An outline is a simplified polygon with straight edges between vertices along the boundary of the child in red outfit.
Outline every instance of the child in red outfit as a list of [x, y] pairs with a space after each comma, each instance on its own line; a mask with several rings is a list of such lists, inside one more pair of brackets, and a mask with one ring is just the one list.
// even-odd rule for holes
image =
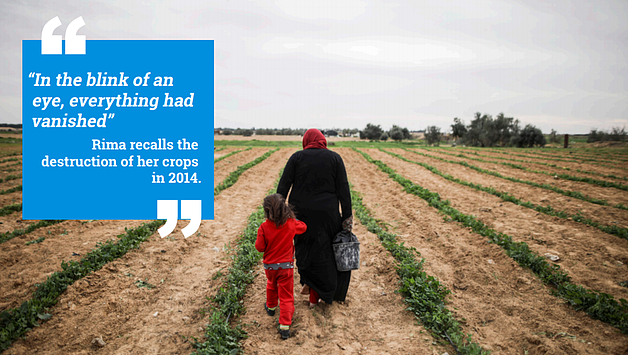
[[259, 227], [255, 246], [257, 250], [264, 253], [263, 260], [267, 280], [267, 300], [265, 304], [265, 308], [268, 314], [273, 316], [279, 300], [281, 307], [279, 320], [280, 328], [280, 333], [283, 339], [287, 339], [290, 333], [289, 329], [294, 311], [293, 277], [294, 259], [294, 246], [293, 239], [296, 234], [302, 234], [308, 229], [304, 222], [296, 220], [294, 213], [290, 207], [286, 204], [284, 198], [278, 194], [271, 194], [264, 199], [263, 206], [266, 221]]

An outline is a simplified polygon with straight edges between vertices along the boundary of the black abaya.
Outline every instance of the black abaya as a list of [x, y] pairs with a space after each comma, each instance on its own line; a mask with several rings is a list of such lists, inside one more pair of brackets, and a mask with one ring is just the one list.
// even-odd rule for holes
[[[286, 165], [276, 192], [285, 197], [290, 193], [288, 202], [294, 207], [298, 219], [307, 224], [307, 232], [295, 237], [295, 256], [301, 284], [306, 284], [319, 294], [320, 298], [327, 303], [332, 303], [332, 300], [344, 301], [346, 296], [350, 280], [351, 272], [338, 272], [336, 266], [331, 243], [332, 239], [341, 229], [342, 221], [352, 215], [351, 198], [344, 163], [338, 154], [326, 149], [306, 149], [293, 154]], [[339, 211], [339, 203], [342, 210], [342, 217]]]

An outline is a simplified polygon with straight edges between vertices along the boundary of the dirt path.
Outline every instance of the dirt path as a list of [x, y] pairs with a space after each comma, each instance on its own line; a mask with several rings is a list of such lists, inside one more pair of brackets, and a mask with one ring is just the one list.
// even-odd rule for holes
[[236, 154], [217, 163], [214, 168], [214, 187], [220, 184], [231, 172], [236, 170], [238, 166], [240, 166], [254, 160], [265, 153], [271, 149], [267, 148], [254, 148], [248, 151], [243, 151]]
[[[110, 239], [114, 239], [117, 235], [125, 233], [125, 227], [133, 228], [141, 224], [141, 221], [129, 221], [125, 220], [113, 221], [102, 220], [93, 222], [81, 221], [67, 221], [54, 225], [38, 229], [28, 234], [14, 238], [0, 245], [0, 269], [4, 272], [0, 273], [0, 311], [19, 306], [22, 302], [31, 298], [34, 284], [44, 282], [46, 277], [55, 271], [61, 271], [61, 261], [78, 260], [88, 252], [96, 247], [97, 243]], [[43, 242], [26, 246], [27, 241], [35, 240], [41, 237], [46, 238]]]
[[[460, 148], [460, 149], [452, 150], [452, 152], [458, 152], [464, 154], [472, 154], [476, 152], [482, 155], [486, 155], [491, 157], [506, 158], [517, 160], [526, 160], [545, 163], [555, 164], [559, 166], [569, 167], [573, 171], [576, 169], [599, 172], [606, 174], [624, 177], [628, 177], [628, 173], [626, 170], [618, 169], [587, 163], [567, 162], [544, 159], [523, 157], [519, 156], [503, 154], [481, 150], [464, 150], [464, 148]], [[533, 164], [537, 169], [542, 170], [549, 167], [537, 164]], [[480, 156], [480, 158], [486, 159], [488, 158]], [[516, 164], [520, 162], [512, 161]]]
[[463, 180], [489, 187], [493, 187], [499, 191], [508, 192], [518, 198], [525, 201], [529, 201], [535, 204], [545, 206], [549, 205], [558, 210], [564, 210], [573, 215], [580, 211], [584, 216], [605, 225], [616, 224], [623, 227], [628, 227], [628, 212], [611, 207], [598, 205], [574, 198], [568, 197], [552, 191], [539, 188], [520, 183], [513, 182], [476, 171], [457, 164], [445, 163], [433, 158], [423, 156], [409, 152], [408, 153], [397, 150], [391, 150], [397, 153], [401, 154], [411, 160], [423, 162], [436, 167], [442, 172], [446, 173]]
[[[440, 194], [442, 198], [450, 200], [453, 207], [463, 213], [476, 216], [489, 227], [512, 236], [517, 241], [525, 241], [536, 254], [544, 255], [546, 252], [561, 257], [559, 265], [572, 277], [574, 283], [596, 290], [611, 294], [617, 298], [628, 298], [628, 290], [617, 283], [624, 281], [628, 272], [628, 241], [575, 222], [548, 216], [527, 208], [504, 202], [499, 198], [446, 180], [415, 164], [408, 163], [377, 150], [365, 150], [371, 157], [382, 161], [403, 176], [417, 184]], [[444, 163], [432, 165], [440, 170]], [[402, 154], [411, 160], [410, 153]]]
[[[53, 311], [53, 318], [28, 334], [26, 339], [17, 341], [11, 349], [13, 353], [62, 354], [188, 354], [193, 350], [182, 336], [200, 337], [207, 318], [198, 311], [207, 307], [205, 299], [213, 295], [220, 281], [211, 279], [217, 271], [228, 266], [230, 262], [222, 248], [225, 244], [235, 241], [238, 235], [245, 227], [248, 216], [261, 201], [278, 176], [279, 172], [294, 149], [283, 149], [241, 175], [238, 183], [215, 197], [215, 221], [203, 221], [198, 233], [184, 240], [178, 228], [171, 236], [161, 239], [156, 233], [136, 251], [132, 252], [69, 287]], [[91, 341], [100, 335], [108, 345], [101, 349], [92, 348]], [[156, 286], [152, 289], [136, 287], [138, 279]], [[178, 227], [184, 227], [188, 222], [181, 222]]]
[[589, 197], [606, 200], [611, 206], [621, 203], [625, 205], [628, 204], [628, 191], [626, 191], [614, 188], [604, 187], [592, 184], [562, 179], [555, 179], [551, 176], [543, 174], [529, 172], [499, 164], [479, 162], [457, 157], [455, 157], [432, 151], [418, 150], [420, 152], [454, 161], [465, 161], [470, 164], [477, 166], [483, 169], [497, 172], [507, 177], [513, 177], [518, 179], [532, 181], [541, 184], [548, 184], [564, 190], [574, 191], [578, 191]]
[[441, 354], [452, 349], [438, 345], [431, 345], [434, 340], [422, 326], [418, 325], [412, 313], [408, 311], [401, 295], [395, 292], [398, 288], [397, 283], [399, 279], [394, 268], [395, 262], [391, 255], [383, 248], [376, 235], [370, 233], [358, 221], [354, 227], [354, 233], [360, 237], [360, 255], [362, 264], [359, 270], [352, 272], [352, 277], [346, 301], [342, 304], [335, 302], [331, 305], [322, 304], [313, 309], [309, 308], [308, 297], [299, 294], [300, 288], [298, 272], [295, 268], [295, 312], [291, 329], [291, 338], [285, 341], [281, 340], [277, 331], [278, 316], [269, 317], [263, 308], [266, 297], [266, 279], [261, 264], [256, 270], [259, 274], [247, 291], [244, 304], [248, 312], [240, 318], [249, 337], [242, 342], [245, 354], [297, 354], [304, 355], [333, 354], [345, 352], [351, 354]]
[[[539, 354], [543, 353], [562, 354], [590, 353], [595, 354], [624, 354], [628, 349], [626, 337], [610, 326], [590, 318], [584, 313], [574, 311], [557, 298], [530, 272], [521, 268], [496, 245], [487, 243], [485, 239], [454, 223], [445, 223], [441, 215], [420, 198], [403, 192], [401, 187], [358, 154], [348, 149], [343, 149], [341, 153], [355, 190], [362, 192], [366, 205], [375, 212], [375, 217], [391, 224], [397, 234], [402, 236], [406, 246], [415, 247], [427, 261], [425, 267], [428, 274], [435, 276], [453, 292], [449, 307], [459, 320], [466, 319], [462, 324], [464, 333], [472, 333], [475, 340], [495, 354]], [[567, 337], [555, 336], [561, 332], [575, 336], [575, 340]]]

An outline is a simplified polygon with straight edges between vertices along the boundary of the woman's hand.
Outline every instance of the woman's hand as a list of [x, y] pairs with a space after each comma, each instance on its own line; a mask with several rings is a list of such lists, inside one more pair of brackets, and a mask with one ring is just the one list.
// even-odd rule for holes
[[342, 222], [342, 228], [343, 230], [348, 232], [352, 232], [353, 218], [353, 216], [350, 216]]

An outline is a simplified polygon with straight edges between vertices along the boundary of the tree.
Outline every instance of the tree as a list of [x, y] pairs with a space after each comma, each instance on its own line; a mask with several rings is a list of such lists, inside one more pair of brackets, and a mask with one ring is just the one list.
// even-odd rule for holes
[[539, 146], [543, 147], [546, 143], [545, 137], [540, 129], [528, 123], [524, 128], [519, 135], [519, 139], [517, 143], [517, 147], [528, 147]]
[[[389, 132], [388, 131], [388, 136], [392, 139], [396, 141], [401, 141], [404, 139], [408, 139], [409, 134], [410, 135], [408, 130], [406, 129], [408, 128], [402, 128], [396, 125], [393, 125], [393, 126]], [[404, 129], [407, 132], [407, 136], [404, 131]]]
[[407, 128], [402, 128], [402, 132], [404, 136], [404, 139], [412, 139], [412, 136], [410, 132]]
[[438, 146], [441, 139], [441, 130], [439, 127], [433, 126], [428, 126], [426, 129], [425, 134], [425, 138], [428, 144], [434, 144]]
[[560, 143], [560, 139], [558, 138], [557, 131], [553, 129], [551, 129], [551, 132], [549, 136], [551, 144], [552, 143]]
[[463, 121], [456, 117], [455, 119], [454, 117], [454, 124], [451, 125], [452, 132], [452, 136], [456, 139], [463, 138], [466, 133], [467, 133], [467, 129]]
[[389, 138], [388, 134], [384, 132], [380, 137], [380, 140], [385, 141]]
[[381, 125], [375, 125], [368, 123], [364, 130], [360, 133], [360, 138], [363, 139], [375, 140], [379, 140], [384, 132], [380, 126]]

